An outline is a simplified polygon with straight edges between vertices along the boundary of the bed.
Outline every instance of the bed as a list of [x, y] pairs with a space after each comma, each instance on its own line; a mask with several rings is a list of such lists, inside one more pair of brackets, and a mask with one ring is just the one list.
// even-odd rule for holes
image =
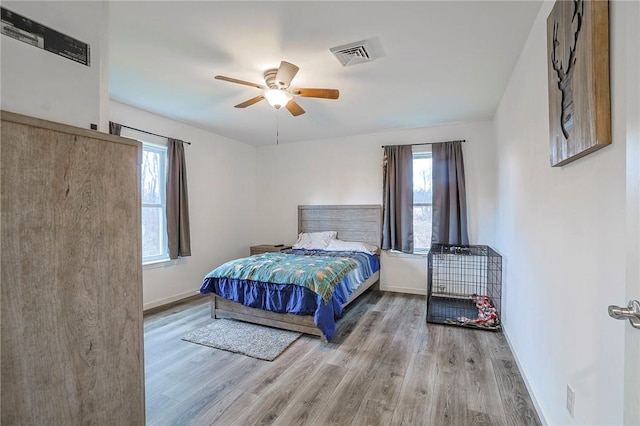
[[[379, 281], [379, 253], [343, 252], [292, 249], [277, 253], [266, 253], [228, 262], [206, 275], [200, 290], [200, 294], [211, 294], [211, 317], [216, 318], [228, 318], [320, 336], [325, 341], [330, 340], [336, 329], [336, 318], [340, 316], [342, 310]], [[314, 234], [335, 230], [337, 242], [358, 242], [379, 247], [381, 239], [381, 205], [304, 205], [298, 207], [298, 233]], [[259, 272], [249, 277], [255, 279], [240, 279], [222, 273], [220, 269], [226, 265], [228, 271], [238, 270], [244, 267], [254, 268], [266, 264], [284, 264], [294, 260], [309, 263], [309, 259], [325, 261], [330, 256], [341, 262], [354, 263], [356, 267], [349, 266], [347, 271], [341, 270], [339, 265], [332, 265], [329, 270], [336, 273], [341, 280], [330, 295], [322, 291], [316, 293], [299, 285], [270, 283], [265, 277], [271, 277], [270, 272], [263, 275]], [[254, 297], [262, 292], [266, 292], [267, 296]], [[335, 247], [333, 241], [328, 249]]]

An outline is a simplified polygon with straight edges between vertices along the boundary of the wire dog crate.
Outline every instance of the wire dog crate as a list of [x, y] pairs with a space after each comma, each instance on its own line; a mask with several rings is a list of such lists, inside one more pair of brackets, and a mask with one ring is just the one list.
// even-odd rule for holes
[[457, 245], [433, 244], [428, 254], [428, 275], [427, 322], [454, 325], [495, 331], [500, 330], [502, 267], [502, 258], [495, 250], [485, 245]]

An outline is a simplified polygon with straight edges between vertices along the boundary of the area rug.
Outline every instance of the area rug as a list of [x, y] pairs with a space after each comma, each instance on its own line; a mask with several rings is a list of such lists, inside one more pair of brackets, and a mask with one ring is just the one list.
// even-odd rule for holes
[[243, 354], [254, 358], [271, 361], [279, 355], [297, 339], [301, 336], [301, 333], [283, 330], [227, 319], [215, 319], [213, 322], [184, 336], [182, 340], [231, 352]]

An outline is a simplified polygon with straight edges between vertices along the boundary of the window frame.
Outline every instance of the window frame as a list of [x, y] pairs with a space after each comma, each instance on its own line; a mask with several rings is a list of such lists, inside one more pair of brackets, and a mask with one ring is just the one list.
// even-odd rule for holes
[[[428, 158], [432, 158], [432, 153], [430, 145], [422, 145], [418, 146], [414, 146], [412, 150], [412, 160], [415, 164], [416, 159]], [[431, 241], [429, 241], [429, 247], [416, 247], [414, 244], [414, 248], [413, 252], [416, 254], [425, 254], [429, 252], [431, 245]], [[433, 198], [430, 203], [416, 203], [414, 197], [412, 207], [414, 209], [417, 207], [430, 207], [433, 215]], [[413, 225], [415, 229], [415, 216]], [[431, 182], [433, 182], [432, 175], [431, 177]], [[433, 189], [433, 183], [432, 186]]]
[[[141, 228], [142, 226], [142, 213], [144, 208], [161, 208], [163, 218], [162, 223], [161, 240], [163, 252], [159, 254], [151, 256], [146, 256], [142, 255], [142, 264], [147, 265], [160, 262], [170, 261], [168, 245], [167, 225], [166, 214], [166, 183], [168, 159], [167, 156], [167, 144], [149, 142], [144, 140], [138, 140], [142, 143], [143, 151], [152, 152], [161, 154], [160, 167], [163, 175], [160, 182], [160, 203], [143, 203], [141, 195]], [[142, 184], [142, 169], [141, 171], [141, 186]]]

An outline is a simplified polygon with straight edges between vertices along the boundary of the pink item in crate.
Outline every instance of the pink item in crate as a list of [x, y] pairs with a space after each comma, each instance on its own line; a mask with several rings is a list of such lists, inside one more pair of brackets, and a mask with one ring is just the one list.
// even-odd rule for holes
[[472, 299], [475, 303], [475, 305], [478, 310], [478, 316], [476, 319], [472, 319], [465, 317], [458, 317], [457, 319], [460, 323], [488, 327], [496, 327], [498, 324], [498, 317], [496, 308], [492, 305], [488, 296], [473, 295]]

